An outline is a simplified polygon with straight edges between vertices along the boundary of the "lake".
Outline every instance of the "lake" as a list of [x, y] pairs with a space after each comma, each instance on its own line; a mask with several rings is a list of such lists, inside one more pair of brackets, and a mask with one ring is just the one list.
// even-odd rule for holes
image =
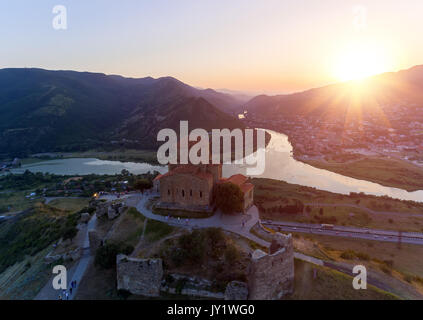
[[[348, 194], [351, 192], [371, 194], [380, 196], [385, 195], [394, 198], [423, 202], [423, 190], [411, 192], [396, 188], [387, 187], [371, 182], [348, 177], [325, 170], [316, 168], [302, 162], [295, 160], [292, 155], [292, 145], [290, 144], [286, 135], [272, 131], [267, 130], [271, 135], [271, 139], [266, 149], [266, 161], [265, 172], [257, 177], [281, 180], [294, 184], [297, 184], [337, 193]], [[69, 159], [51, 160], [25, 165], [18, 169], [13, 169], [12, 172], [19, 173], [28, 169], [33, 172], [47, 172], [55, 174], [66, 175], [109, 174], [121, 173], [122, 169], [126, 169], [132, 173], [136, 174], [140, 174], [155, 170], [161, 173], [167, 172], [167, 167], [151, 165], [146, 163], [138, 163], [100, 160], [91, 158], [71, 158]], [[245, 174], [246, 170], [245, 166], [241, 165], [223, 165], [223, 175], [226, 177], [238, 173]]]
[[26, 170], [33, 172], [39, 172], [46, 173], [46, 172], [59, 175], [82, 175], [97, 174], [101, 175], [104, 174], [111, 175], [119, 173], [124, 169], [125, 169], [135, 174], [139, 174], [156, 171], [163, 173], [167, 172], [167, 168], [162, 166], [157, 166], [144, 163], [123, 162], [117, 161], [100, 160], [93, 158], [67, 158], [63, 159], [51, 160], [24, 165], [20, 168], [10, 170], [14, 173], [22, 173]]

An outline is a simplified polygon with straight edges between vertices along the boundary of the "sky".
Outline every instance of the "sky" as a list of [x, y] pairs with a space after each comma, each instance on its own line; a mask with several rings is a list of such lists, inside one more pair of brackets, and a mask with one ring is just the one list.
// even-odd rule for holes
[[[172, 76], [190, 85], [203, 88], [228, 89], [254, 93], [287, 93], [325, 85], [363, 75], [405, 69], [423, 63], [423, 41], [420, 34], [423, 29], [423, 0], [369, 0], [365, 1], [339, 0], [163, 0], [37, 0], [4, 1], [0, 1], [0, 68], [13, 67], [36, 67], [54, 70], [72, 70], [98, 72], [134, 77], [151, 77]], [[67, 29], [54, 30], [52, 22], [56, 15], [52, 11], [56, 5], [65, 5], [67, 16]]]

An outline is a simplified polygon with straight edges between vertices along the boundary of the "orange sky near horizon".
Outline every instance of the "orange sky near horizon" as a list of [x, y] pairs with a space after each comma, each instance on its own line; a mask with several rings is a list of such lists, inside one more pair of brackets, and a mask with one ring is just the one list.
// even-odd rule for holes
[[67, 6], [69, 28], [58, 32], [51, 27], [53, 0], [34, 3], [29, 0], [18, 0], [8, 4], [0, 3], [0, 35], [2, 39], [2, 49], [0, 53], [0, 68], [13, 67], [36, 67], [55, 70], [70, 70], [100, 72], [131, 77], [153, 77], [172, 76], [194, 87], [237, 90], [257, 94], [262, 93], [273, 94], [300, 91], [341, 81], [360, 78], [377, 73], [402, 70], [423, 63], [423, 47], [420, 35], [423, 27], [423, 1], [369, 0], [365, 1], [345, 0], [276, 0], [258, 1], [188, 0], [174, 1], [166, 0], [148, 1], [128, 0], [123, 3], [106, 0], [63, 0], [62, 4]]

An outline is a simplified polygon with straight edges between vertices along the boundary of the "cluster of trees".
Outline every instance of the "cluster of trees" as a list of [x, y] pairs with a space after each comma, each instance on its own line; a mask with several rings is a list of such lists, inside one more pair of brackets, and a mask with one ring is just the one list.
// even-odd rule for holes
[[151, 179], [145, 178], [140, 179], [136, 180], [134, 184], [133, 183], [133, 188], [142, 192], [149, 189], [153, 187], [153, 184]]
[[228, 214], [238, 213], [243, 211], [244, 205], [244, 195], [239, 186], [229, 182], [225, 182], [227, 183], [222, 183], [217, 185], [215, 193], [215, 203], [218, 209], [220, 209], [223, 213]]
[[43, 174], [42, 172], [33, 173], [27, 170], [22, 174], [9, 174], [0, 176], [0, 188], [2, 189], [25, 190], [37, 188], [41, 185], [51, 183], [57, 183], [63, 180], [64, 176], [50, 174], [48, 173]]

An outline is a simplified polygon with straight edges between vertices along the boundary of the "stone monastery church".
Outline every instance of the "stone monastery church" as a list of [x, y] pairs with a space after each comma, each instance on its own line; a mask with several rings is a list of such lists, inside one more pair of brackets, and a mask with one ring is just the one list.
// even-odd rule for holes
[[160, 201], [156, 206], [157, 208], [168, 209], [178, 209], [190, 211], [212, 212], [214, 208], [213, 201], [213, 196], [214, 188], [220, 183], [230, 182], [239, 186], [244, 195], [244, 212], [252, 206], [254, 186], [247, 182], [248, 178], [240, 174], [234, 175], [229, 178], [222, 178], [222, 164], [201, 164], [199, 165], [187, 164], [181, 165], [168, 165], [169, 171], [165, 174], [157, 176], [154, 181], [154, 186], [155, 190], [160, 192]]

